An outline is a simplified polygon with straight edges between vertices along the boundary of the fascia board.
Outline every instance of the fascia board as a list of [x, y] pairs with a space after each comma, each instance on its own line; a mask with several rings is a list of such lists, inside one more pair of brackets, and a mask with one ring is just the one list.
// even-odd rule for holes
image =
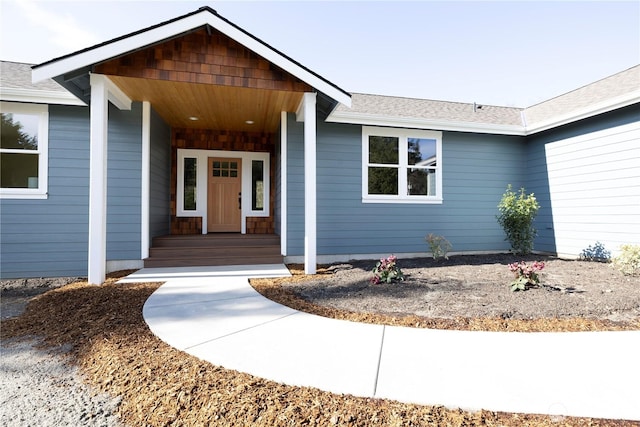
[[407, 117], [390, 117], [384, 115], [333, 111], [326, 120], [327, 122], [378, 126], [408, 128], [425, 129], [479, 133], [525, 136], [525, 130], [523, 126], [509, 125], [499, 125], [439, 120], [431, 120], [419, 118]]
[[50, 91], [16, 88], [0, 88], [0, 98], [2, 101], [6, 101], [43, 104], [62, 105], [87, 106], [85, 103], [70, 93], [55, 91]]
[[526, 135], [530, 135], [557, 127], [577, 121], [625, 107], [633, 104], [640, 103], [640, 89], [635, 91], [580, 109], [561, 115], [539, 122], [535, 122], [530, 126], [526, 126]]
[[32, 82], [36, 83], [46, 79], [53, 78], [70, 72], [162, 41], [203, 26], [209, 25], [286, 71], [339, 102], [349, 107], [352, 105], [350, 96], [332, 86], [320, 78], [233, 25], [208, 11], [203, 11], [195, 14], [137, 34], [66, 57], [33, 68], [32, 75]]

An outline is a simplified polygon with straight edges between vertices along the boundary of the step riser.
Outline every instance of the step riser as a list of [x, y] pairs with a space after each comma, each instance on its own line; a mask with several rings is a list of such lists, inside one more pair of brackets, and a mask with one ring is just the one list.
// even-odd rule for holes
[[269, 264], [283, 264], [283, 256], [271, 257], [248, 257], [226, 258], [194, 259], [153, 259], [149, 258], [144, 261], [144, 268], [177, 267], [213, 266], [236, 265], [246, 265]]
[[152, 246], [155, 247], [209, 247], [236, 247], [259, 246], [279, 246], [280, 242], [279, 238], [274, 238], [264, 237], [266, 238], [246, 239], [219, 239], [210, 239], [206, 238], [196, 239], [182, 239], [178, 238], [170, 239], [154, 239]]
[[173, 247], [169, 248], [150, 248], [150, 257], [169, 258], [188, 258], [229, 257], [240, 256], [244, 257], [259, 256], [276, 256], [280, 255], [280, 247], [240, 248], [238, 247], [206, 248], [177, 248]]

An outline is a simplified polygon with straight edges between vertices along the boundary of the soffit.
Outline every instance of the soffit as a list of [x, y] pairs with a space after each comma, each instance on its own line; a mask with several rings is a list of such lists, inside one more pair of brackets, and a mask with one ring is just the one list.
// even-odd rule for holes
[[[261, 132], [276, 132], [280, 124], [280, 115], [282, 111], [295, 112], [302, 99], [303, 93], [275, 90], [246, 88], [137, 78], [116, 76], [108, 77], [134, 101], [148, 101], [156, 112], [172, 127]], [[196, 121], [190, 119], [190, 117], [198, 117]], [[254, 124], [246, 124], [249, 119]]]

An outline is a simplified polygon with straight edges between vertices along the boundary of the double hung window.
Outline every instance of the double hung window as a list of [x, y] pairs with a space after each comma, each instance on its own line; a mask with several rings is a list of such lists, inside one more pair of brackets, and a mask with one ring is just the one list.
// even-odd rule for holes
[[47, 190], [47, 173], [48, 161], [47, 157], [48, 139], [48, 105], [2, 102], [0, 106], [1, 127], [0, 132], [0, 198], [46, 198]]
[[442, 136], [440, 132], [402, 129], [367, 127], [363, 127], [363, 202], [392, 203], [442, 203], [441, 142]]

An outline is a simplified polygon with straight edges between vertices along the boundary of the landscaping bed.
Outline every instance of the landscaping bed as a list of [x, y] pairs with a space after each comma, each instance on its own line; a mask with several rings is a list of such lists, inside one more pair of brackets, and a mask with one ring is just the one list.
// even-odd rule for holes
[[[632, 426], [638, 423], [629, 421], [504, 413], [490, 411], [468, 412], [436, 406], [406, 404], [394, 401], [334, 394], [313, 388], [288, 386], [210, 364], [169, 346], [151, 333], [142, 316], [143, 302], [161, 285], [157, 283], [115, 285], [115, 276], [101, 287], [79, 282], [51, 290], [32, 299], [22, 316], [2, 321], [1, 340], [41, 337], [44, 348], [64, 348], [69, 351], [68, 363], [78, 366], [93, 389], [119, 398], [118, 414], [125, 425], [176, 426], [210, 425], [231, 426], [428, 426]], [[511, 258], [491, 257], [453, 258], [440, 264], [427, 260], [399, 260], [407, 280], [383, 285], [369, 284], [371, 261], [323, 267], [313, 278], [297, 274], [287, 279], [252, 280], [254, 287], [273, 298], [298, 308], [346, 319], [415, 326], [429, 326], [430, 319], [416, 315], [425, 310], [435, 316], [433, 326], [442, 321], [444, 326], [474, 329], [520, 330], [519, 322], [543, 322], [545, 330], [554, 330], [553, 322], [559, 319], [566, 323], [555, 326], [558, 331], [569, 323], [582, 324], [575, 330], [612, 329], [638, 329], [638, 279], [624, 277], [604, 263], [561, 264], [549, 258], [540, 282], [550, 286], [512, 293], [507, 285], [511, 278], [507, 265]], [[544, 299], [552, 301], [562, 296], [568, 299], [594, 294], [582, 303], [555, 304], [552, 311], [541, 311], [542, 318], [519, 314], [515, 309], [485, 308], [485, 312], [464, 310], [451, 299], [432, 299], [424, 309], [424, 295], [451, 293], [471, 304], [476, 300], [474, 287], [489, 295], [490, 282], [498, 286], [491, 294], [512, 305], [521, 300], [526, 307], [542, 307]], [[490, 323], [475, 323], [467, 314], [473, 312]], [[24, 390], [25, 405], [30, 405], [29, 390]], [[593, 302], [593, 308], [583, 309], [587, 301]], [[598, 282], [600, 287], [590, 286], [587, 282]], [[481, 310], [481, 302], [473, 310]]]
[[[507, 331], [571, 331], [640, 329], [640, 277], [624, 275], [607, 263], [560, 259], [543, 256], [517, 257], [511, 254], [458, 256], [437, 260], [431, 258], [401, 259], [396, 262], [404, 274], [404, 280], [375, 284], [371, 282], [376, 261], [359, 261], [323, 266], [314, 277], [303, 276], [301, 266], [291, 266], [294, 277], [272, 280], [251, 280], [252, 284], [257, 290], [270, 298], [295, 308], [326, 316], [364, 322], [449, 329]], [[544, 262], [545, 266], [539, 273], [540, 284], [525, 291], [511, 291], [509, 285], [515, 278], [508, 265], [523, 260], [530, 264], [535, 260]]]

